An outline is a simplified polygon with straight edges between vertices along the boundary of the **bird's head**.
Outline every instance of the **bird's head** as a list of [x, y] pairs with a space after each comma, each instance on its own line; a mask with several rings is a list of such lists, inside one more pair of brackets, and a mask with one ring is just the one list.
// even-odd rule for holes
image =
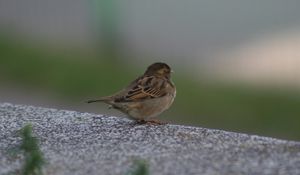
[[170, 67], [165, 63], [157, 62], [158, 63], [154, 63], [149, 66], [144, 74], [145, 75], [149, 75], [153, 76], [152, 75], [160, 77], [165, 77], [169, 79], [171, 75], [172, 71]]

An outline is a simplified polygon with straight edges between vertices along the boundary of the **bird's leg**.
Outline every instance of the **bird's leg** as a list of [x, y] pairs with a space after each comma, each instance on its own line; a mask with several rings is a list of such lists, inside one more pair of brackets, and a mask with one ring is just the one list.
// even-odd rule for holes
[[146, 124], [148, 122], [144, 120], [136, 120], [136, 123], [139, 124]]
[[159, 120], [154, 119], [145, 121], [147, 123], [145, 124], [149, 124], [152, 125], [150, 124], [155, 125], [163, 125], [168, 123], [166, 122], [161, 121]]
[[163, 122], [158, 120], [152, 119], [154, 120], [136, 120], [136, 124], [140, 124], [141, 125], [145, 124], [154, 125], [162, 125], [167, 124], [167, 122]]

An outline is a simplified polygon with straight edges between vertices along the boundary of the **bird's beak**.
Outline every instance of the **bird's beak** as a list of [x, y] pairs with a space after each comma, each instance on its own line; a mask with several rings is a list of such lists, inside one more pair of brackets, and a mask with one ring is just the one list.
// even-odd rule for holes
[[173, 69], [172, 71], [171, 69], [171, 73], [174, 73]]

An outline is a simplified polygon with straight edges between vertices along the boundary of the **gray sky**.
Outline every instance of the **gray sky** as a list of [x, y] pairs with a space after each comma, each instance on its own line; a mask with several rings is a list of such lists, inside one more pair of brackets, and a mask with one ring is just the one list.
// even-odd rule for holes
[[[119, 29], [123, 43], [124, 48], [142, 55], [147, 54], [155, 56], [162, 57], [201, 59], [209, 58], [212, 53], [220, 50], [229, 49], [250, 39], [266, 35], [275, 32], [283, 31], [289, 28], [300, 26], [300, 1], [290, 0], [285, 1], [279, 0], [253, 0], [249, 1], [231, 0], [224, 1], [210, 0], [203, 1], [191, 0], [186, 1], [178, 0], [154, 0], [150, 1], [140, 0], [123, 1], [119, 0], [115, 2], [115, 9], [117, 17]], [[98, 17], [94, 13], [96, 0], [87, 1], [75, 0], [28, 0], [24, 1], [16, 0], [0, 0], [0, 25], [2, 29], [12, 30], [49, 41], [65, 41], [74, 44], [87, 44], [93, 40], [96, 31], [94, 27]]]

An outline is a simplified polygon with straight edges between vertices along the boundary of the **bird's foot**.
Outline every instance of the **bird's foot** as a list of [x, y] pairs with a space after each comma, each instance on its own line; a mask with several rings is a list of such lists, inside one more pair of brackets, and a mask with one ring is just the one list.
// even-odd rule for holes
[[163, 125], [168, 123], [157, 120], [137, 120], [137, 122], [136, 120], [137, 124], [142, 124], [157, 125]]

